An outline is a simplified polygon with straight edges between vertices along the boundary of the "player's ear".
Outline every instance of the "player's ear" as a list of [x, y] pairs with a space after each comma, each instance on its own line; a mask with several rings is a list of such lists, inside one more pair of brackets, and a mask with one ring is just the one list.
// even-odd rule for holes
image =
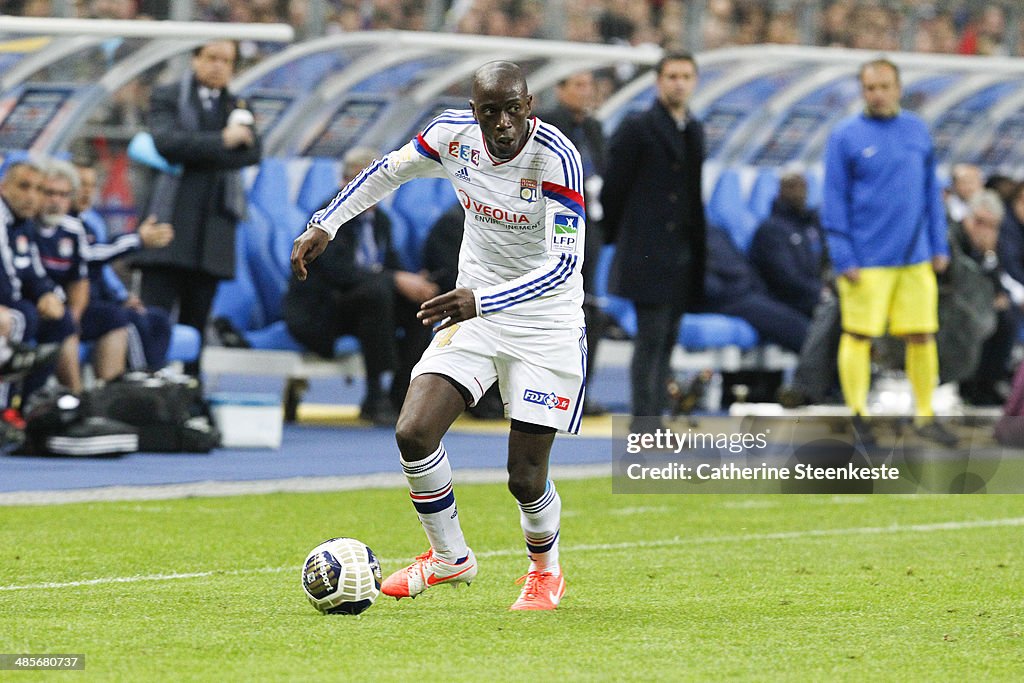
[[525, 100], [527, 111], [527, 116], [532, 115], [533, 101], [533, 97], [532, 93], [528, 93], [525, 98]]
[[474, 117], [478, 120], [476, 108], [475, 103], [473, 99], [469, 99], [468, 102], [469, 106]]

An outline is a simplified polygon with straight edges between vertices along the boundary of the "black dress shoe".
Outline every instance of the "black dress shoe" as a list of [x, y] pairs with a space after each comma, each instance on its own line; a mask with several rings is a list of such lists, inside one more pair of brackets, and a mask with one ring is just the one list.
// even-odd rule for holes
[[809, 405], [810, 401], [804, 392], [797, 388], [791, 385], [785, 385], [779, 388], [777, 395], [777, 402], [784, 408], [791, 409], [804, 406]]
[[225, 317], [216, 317], [212, 322], [215, 331], [222, 345], [229, 348], [251, 348], [250, 344], [245, 338], [243, 334]]

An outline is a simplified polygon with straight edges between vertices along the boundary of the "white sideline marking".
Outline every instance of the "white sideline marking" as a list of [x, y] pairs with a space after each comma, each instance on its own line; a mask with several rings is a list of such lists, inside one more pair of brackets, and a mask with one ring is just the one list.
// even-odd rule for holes
[[[688, 538], [674, 537], [668, 539], [607, 544], [583, 544], [563, 547], [564, 552], [612, 551], [690, 545], [787, 540], [863, 535], [880, 535], [904, 533], [922, 533], [987, 528], [1024, 526], [1024, 516], [989, 520], [955, 521], [924, 524], [836, 529], [817, 529], [770, 533]], [[0, 592], [35, 590], [51, 590], [98, 585], [191, 579], [215, 576], [229, 576], [297, 572], [299, 567], [297, 563], [295, 567], [270, 567], [235, 570], [215, 570], [195, 572], [94, 578], [88, 580], [15, 585], [0, 585]], [[476, 552], [478, 558], [502, 557], [524, 555], [522, 548]], [[384, 563], [401, 565], [410, 559], [381, 558]]]
[[[177, 499], [191, 497], [214, 497], [276, 493], [332, 492], [339, 491], [407, 487], [406, 478], [399, 472], [352, 476], [298, 477], [291, 478], [244, 481], [206, 481], [164, 485], [134, 486], [116, 486], [59, 490], [24, 491], [0, 494], [0, 506], [69, 504], [87, 502], [110, 502]], [[550, 471], [552, 479], [563, 480], [610, 477], [612, 473], [611, 463], [579, 465], [552, 465]], [[457, 469], [456, 483], [504, 483], [508, 475], [504, 469]]]
[[671, 511], [672, 508], [665, 506], [640, 506], [638, 507], [632, 507], [612, 508], [607, 512], [615, 516], [628, 516], [642, 514], [658, 514]]

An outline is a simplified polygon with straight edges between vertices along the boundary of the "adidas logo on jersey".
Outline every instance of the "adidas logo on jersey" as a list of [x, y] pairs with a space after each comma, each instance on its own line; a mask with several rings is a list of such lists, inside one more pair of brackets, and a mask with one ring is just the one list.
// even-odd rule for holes
[[455, 178], [468, 183], [472, 182], [469, 175], [468, 168], [463, 166], [459, 171], [455, 173]]

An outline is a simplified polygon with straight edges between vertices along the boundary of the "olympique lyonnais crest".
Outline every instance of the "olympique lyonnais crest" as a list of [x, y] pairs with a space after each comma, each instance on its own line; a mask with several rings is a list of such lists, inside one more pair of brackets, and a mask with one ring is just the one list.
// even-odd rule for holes
[[538, 180], [522, 178], [520, 182], [520, 196], [524, 201], [531, 202], [536, 202], [538, 199]]

